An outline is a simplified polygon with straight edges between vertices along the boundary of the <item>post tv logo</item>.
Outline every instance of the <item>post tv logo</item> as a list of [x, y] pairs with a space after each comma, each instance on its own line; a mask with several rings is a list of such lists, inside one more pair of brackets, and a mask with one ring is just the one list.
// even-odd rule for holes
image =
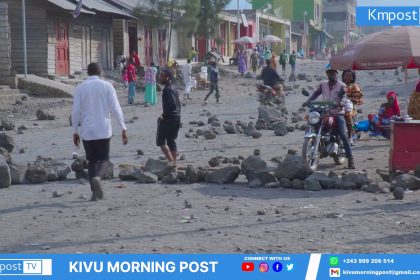
[[52, 259], [0, 259], [0, 276], [14, 276], [18, 275], [33, 276], [52, 276]]
[[339, 268], [330, 268], [329, 271], [329, 276], [332, 278], [339, 278], [341, 275], [341, 269]]

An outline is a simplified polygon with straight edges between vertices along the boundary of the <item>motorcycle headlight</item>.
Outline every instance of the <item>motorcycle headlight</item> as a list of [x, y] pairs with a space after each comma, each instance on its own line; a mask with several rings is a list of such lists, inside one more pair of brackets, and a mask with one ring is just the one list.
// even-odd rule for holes
[[308, 119], [309, 123], [315, 125], [313, 124], [317, 124], [320, 120], [320, 114], [317, 112], [311, 112], [310, 114], [309, 112]]

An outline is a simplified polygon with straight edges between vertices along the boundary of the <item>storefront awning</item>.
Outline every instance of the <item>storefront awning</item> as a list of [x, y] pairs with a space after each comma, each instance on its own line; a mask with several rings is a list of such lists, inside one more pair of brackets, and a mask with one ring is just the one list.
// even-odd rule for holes
[[[74, 11], [76, 8], [76, 4], [73, 3], [68, 1], [69, 0], [48, 0], [48, 2], [49, 2], [60, 7], [61, 8], [65, 9], [63, 10]], [[95, 14], [95, 12], [89, 11], [85, 9], [82, 8], [81, 11], [81, 13], [90, 14]]]

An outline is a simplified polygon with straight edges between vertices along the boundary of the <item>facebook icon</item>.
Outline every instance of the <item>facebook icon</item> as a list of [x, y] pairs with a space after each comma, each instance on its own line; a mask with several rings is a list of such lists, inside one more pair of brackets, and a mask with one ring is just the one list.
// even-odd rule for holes
[[282, 271], [282, 264], [279, 262], [275, 262], [272, 267], [274, 272], [278, 272]]

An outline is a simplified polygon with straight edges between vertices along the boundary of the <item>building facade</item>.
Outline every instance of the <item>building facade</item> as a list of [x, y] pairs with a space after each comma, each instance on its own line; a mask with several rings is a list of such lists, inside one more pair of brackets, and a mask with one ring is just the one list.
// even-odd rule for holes
[[323, 0], [324, 4], [325, 29], [335, 38], [335, 42], [339, 49], [352, 43], [352, 42], [360, 37], [360, 32], [356, 25], [356, 0]]
[[[75, 3], [65, 0], [26, 0], [26, 34], [27, 68], [28, 73], [44, 77], [53, 76], [64, 76], [82, 72], [90, 62], [97, 62], [105, 69], [113, 69], [113, 44], [112, 23], [113, 17], [128, 17], [130, 16], [109, 5], [92, 0], [83, 1], [83, 7], [79, 16], [75, 18], [72, 14], [76, 7]], [[8, 12], [8, 21], [10, 26], [11, 68], [18, 73], [24, 73], [24, 48], [22, 12], [22, 1], [7, 0]]]

